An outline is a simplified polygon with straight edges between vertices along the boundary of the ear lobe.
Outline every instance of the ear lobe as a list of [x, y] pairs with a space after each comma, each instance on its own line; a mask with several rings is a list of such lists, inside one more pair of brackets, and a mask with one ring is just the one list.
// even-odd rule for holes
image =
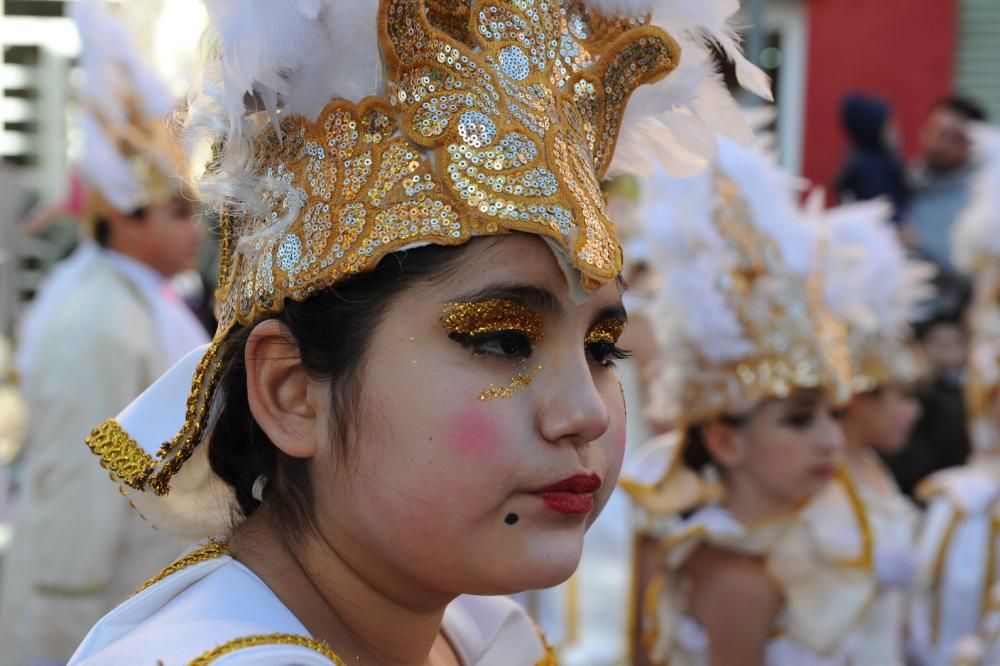
[[268, 319], [258, 324], [250, 334], [245, 347], [245, 359], [249, 408], [254, 418], [274, 445], [289, 456], [307, 458], [314, 456], [317, 450], [315, 431], [317, 414], [311, 398], [316, 392], [310, 390], [312, 381], [302, 364], [299, 348], [290, 338], [285, 325], [274, 319]]
[[744, 455], [744, 441], [737, 427], [717, 421], [713, 421], [704, 425], [702, 429], [702, 437], [705, 445], [714, 461], [723, 467], [728, 468], [735, 467], [742, 462]]

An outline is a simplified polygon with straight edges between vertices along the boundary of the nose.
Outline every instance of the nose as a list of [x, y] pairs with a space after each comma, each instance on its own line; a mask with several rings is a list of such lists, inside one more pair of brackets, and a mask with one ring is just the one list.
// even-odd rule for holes
[[838, 455], [844, 446], [844, 436], [842, 428], [832, 414], [825, 412], [818, 425], [816, 434], [817, 440], [817, 444], [820, 450], [831, 455]]
[[579, 354], [565, 353], [551, 360], [547, 373], [544, 369], [540, 377], [542, 381], [542, 397], [537, 414], [538, 430], [546, 441], [556, 444], [562, 443], [583, 444], [596, 440], [608, 430], [610, 419], [608, 407], [596, 383], [590, 365], [581, 350]]

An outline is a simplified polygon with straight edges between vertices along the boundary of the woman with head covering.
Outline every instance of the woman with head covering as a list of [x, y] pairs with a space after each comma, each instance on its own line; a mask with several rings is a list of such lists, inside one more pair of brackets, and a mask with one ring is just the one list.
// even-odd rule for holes
[[661, 359], [647, 411], [676, 428], [646, 444], [628, 463], [634, 474], [624, 483], [640, 511], [640, 534], [650, 546], [638, 560], [636, 663], [684, 665], [765, 664], [771, 665], [842, 664], [857, 639], [857, 624], [874, 592], [869, 529], [849, 484], [834, 481], [843, 442], [833, 409], [847, 397], [846, 359], [841, 330], [824, 306], [818, 237], [797, 202], [796, 182], [756, 151], [720, 139], [718, 161], [705, 175], [684, 179], [661, 176], [647, 187], [657, 203], [647, 213], [650, 242], [665, 274], [649, 314], [661, 339]]
[[[185, 133], [202, 193], [223, 216], [218, 330], [211, 346], [183, 360], [124, 412], [96, 429], [88, 443], [152, 526], [206, 540], [98, 623], [78, 650], [72, 664], [134, 664], [137, 656], [169, 663], [551, 664], [552, 656], [525, 613], [506, 599], [461, 596], [505, 594], [557, 584], [576, 569], [585, 532], [615, 485], [624, 445], [624, 409], [613, 367], [625, 318], [617, 278], [623, 258], [598, 183], [610, 164], [632, 90], [680, 72], [681, 48], [657, 19], [630, 2], [621, 16], [572, 0], [209, 2], [217, 33], [200, 89], [193, 97]], [[657, 110], [677, 103], [677, 89], [664, 98], [654, 87], [642, 102]], [[698, 68], [682, 87], [690, 102], [699, 81]], [[732, 105], [713, 81], [716, 102]]]

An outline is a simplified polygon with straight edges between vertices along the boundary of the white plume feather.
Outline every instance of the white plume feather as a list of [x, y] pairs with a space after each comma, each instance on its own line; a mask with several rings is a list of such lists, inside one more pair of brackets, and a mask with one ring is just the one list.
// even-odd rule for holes
[[358, 101], [365, 96], [380, 92], [381, 64], [376, 36], [377, 0], [353, 0], [347, 2], [332, 0], [295, 0], [291, 2], [275, 2], [271, 0], [204, 0], [220, 40], [222, 72], [226, 86], [226, 107], [230, 114], [243, 115], [245, 94], [258, 93], [273, 114], [278, 106], [292, 113], [314, 119], [330, 99], [337, 97]]
[[[670, 117], [678, 113], [688, 113], [698, 120], [706, 133], [721, 134], [745, 144], [753, 143], [753, 134], [717, 71], [708, 46], [714, 43], [734, 64], [738, 80], [744, 88], [769, 101], [773, 100], [769, 78], [743, 55], [736, 32], [730, 21], [740, 8], [739, 0], [586, 0], [588, 6], [605, 15], [651, 15], [651, 22], [667, 31], [681, 46], [680, 63], [674, 71], [659, 83], [642, 87], [633, 93], [623, 121], [621, 142], [626, 150], [616, 154], [611, 166], [611, 172], [650, 173], [649, 156], [636, 149], [658, 126], [640, 122], [651, 115], [660, 120], [661, 143], [675, 145], [674, 149], [685, 155], [691, 146], [677, 145], [678, 134], [671, 131]], [[658, 153], [666, 168], [673, 173], [674, 166], [670, 150]], [[714, 160], [714, 154], [710, 152], [703, 156], [706, 164]], [[681, 159], [681, 165], [691, 165], [691, 159]]]
[[985, 262], [1000, 259], [1000, 126], [977, 125], [972, 128], [973, 144], [978, 166], [973, 182], [970, 201], [956, 220], [953, 235], [953, 251], [955, 264], [967, 272], [977, 272]]
[[141, 113], [150, 118], [165, 118], [177, 103], [168, 88], [142, 57], [125, 26], [96, 0], [81, 0], [69, 9], [81, 37], [80, 60], [85, 81], [79, 93], [85, 105], [81, 113], [80, 126], [84, 139], [84, 147], [79, 160], [79, 170], [107, 201], [121, 211], [130, 211], [147, 203], [147, 194], [131, 169], [129, 160], [117, 147], [118, 142], [107, 134], [107, 127], [121, 127], [128, 124], [130, 109], [129, 96], [137, 102]]
[[929, 264], [908, 258], [891, 222], [891, 207], [887, 202], [876, 200], [845, 205], [829, 210], [820, 222], [827, 236], [825, 287], [827, 306], [853, 330], [899, 338], [905, 337], [917, 306], [931, 294], [930, 279], [935, 271]]
[[[697, 348], [702, 356], [714, 364], [741, 359], [754, 350], [718, 281], [732, 271], [738, 259], [718, 234], [713, 219], [718, 202], [717, 176], [714, 170], [705, 170], [693, 177], [675, 177], [657, 165], [653, 176], [643, 182], [646, 208], [641, 218], [646, 222], [643, 231], [650, 246], [655, 266], [663, 272], [663, 287], [652, 305], [654, 319], [665, 334], [668, 346], [680, 339], [684, 344]], [[738, 188], [749, 209], [753, 224], [778, 244], [783, 259], [794, 273], [806, 276], [814, 269], [815, 236], [796, 201], [798, 180], [782, 171], [760, 152], [721, 137], [717, 139], [718, 158], [714, 166]]]

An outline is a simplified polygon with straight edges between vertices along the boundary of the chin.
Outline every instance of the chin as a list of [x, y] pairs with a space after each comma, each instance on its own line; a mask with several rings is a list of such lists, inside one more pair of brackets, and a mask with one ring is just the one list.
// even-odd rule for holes
[[492, 568], [491, 578], [483, 590], [477, 590], [472, 594], [512, 594], [528, 590], [545, 589], [561, 584], [570, 578], [579, 566], [582, 548], [582, 540], [571, 541], [565, 537], [560, 539], [561, 543], [552, 543], [555, 539], [538, 538], [538, 542], [548, 541], [548, 547], [541, 543], [534, 543], [517, 554], [512, 554], [506, 559], [507, 565], [501, 568]]

